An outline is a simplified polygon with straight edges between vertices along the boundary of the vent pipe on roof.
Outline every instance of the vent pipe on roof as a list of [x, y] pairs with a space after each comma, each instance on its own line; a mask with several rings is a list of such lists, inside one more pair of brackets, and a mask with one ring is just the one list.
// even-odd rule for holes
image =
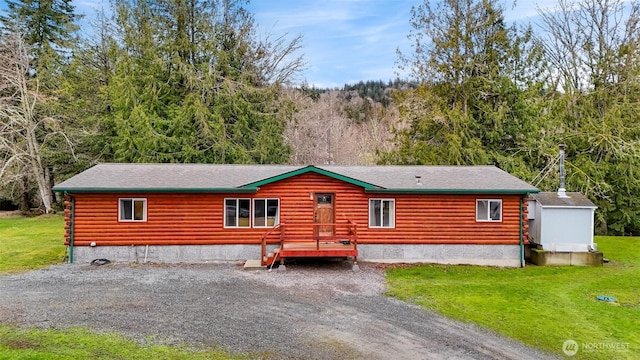
[[421, 186], [422, 184], [421, 180], [421, 176], [419, 175], [417, 175], [415, 176], [416, 180], [416, 185]]
[[559, 182], [560, 180], [559, 188], [557, 192], [558, 197], [561, 198], [567, 198], [565, 186], [565, 168], [564, 164], [565, 152], [565, 144], [560, 144], [559, 147]]

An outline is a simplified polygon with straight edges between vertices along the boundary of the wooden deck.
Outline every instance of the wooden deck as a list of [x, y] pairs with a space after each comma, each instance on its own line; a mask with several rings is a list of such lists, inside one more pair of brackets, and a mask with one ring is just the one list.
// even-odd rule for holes
[[[281, 224], [268, 231], [262, 238], [262, 252], [261, 257], [263, 266], [267, 266], [272, 265], [275, 261], [284, 262], [286, 258], [334, 257], [353, 257], [356, 262], [358, 254], [357, 243], [357, 237], [356, 224], [349, 221], [343, 224], [330, 224], [335, 230], [334, 234], [329, 236], [313, 236], [318, 224]], [[277, 240], [280, 245], [271, 252], [266, 254], [266, 246], [268, 242], [273, 243]], [[286, 235], [292, 233], [295, 235]]]
[[344, 240], [344, 243], [342, 242], [315, 241], [311, 242], [307, 241], [303, 242], [299, 241], [284, 242], [279, 249], [280, 256], [285, 258], [290, 257], [353, 257], [357, 256], [357, 245], [349, 240]]

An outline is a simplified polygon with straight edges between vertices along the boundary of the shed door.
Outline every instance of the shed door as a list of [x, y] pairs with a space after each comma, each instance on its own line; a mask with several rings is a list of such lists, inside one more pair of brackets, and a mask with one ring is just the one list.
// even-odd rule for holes
[[314, 227], [316, 236], [334, 236], [334, 194], [315, 194], [315, 204], [314, 221], [317, 225]]

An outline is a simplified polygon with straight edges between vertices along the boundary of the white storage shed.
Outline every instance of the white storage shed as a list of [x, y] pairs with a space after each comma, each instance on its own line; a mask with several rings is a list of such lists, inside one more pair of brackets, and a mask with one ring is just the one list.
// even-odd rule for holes
[[587, 252], [596, 250], [593, 242], [594, 230], [594, 213], [597, 206], [581, 193], [577, 192], [543, 192], [532, 195], [528, 203], [529, 229], [530, 241], [546, 251], [557, 252]]

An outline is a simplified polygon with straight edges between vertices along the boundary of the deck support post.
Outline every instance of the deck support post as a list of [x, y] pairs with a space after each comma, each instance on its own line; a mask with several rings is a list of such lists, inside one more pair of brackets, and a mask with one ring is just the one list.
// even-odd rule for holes
[[280, 261], [280, 263], [277, 269], [279, 270], [277, 271], [286, 271], [286, 267], [284, 263], [284, 258], [281, 258]]

